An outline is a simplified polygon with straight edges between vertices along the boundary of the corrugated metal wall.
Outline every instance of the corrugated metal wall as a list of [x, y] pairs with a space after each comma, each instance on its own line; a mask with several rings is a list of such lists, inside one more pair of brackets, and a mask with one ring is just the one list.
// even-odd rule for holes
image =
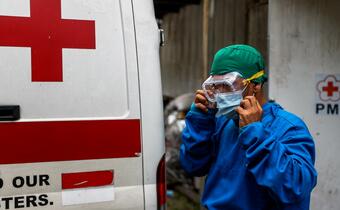
[[161, 48], [161, 61], [163, 93], [165, 95], [172, 96], [176, 96], [182, 93], [189, 92], [197, 88], [197, 86], [202, 77], [202, 9], [201, 5], [191, 5], [180, 9], [182, 10], [178, 13], [169, 14], [164, 17], [162, 27], [165, 32], [166, 43], [164, 47]]
[[216, 0], [211, 2], [210, 22], [209, 25], [210, 28], [209, 33], [209, 51], [210, 65], [214, 54], [222, 47], [230, 44], [237, 43], [247, 43], [247, 0]]
[[211, 63], [213, 56], [217, 50], [227, 45], [235, 43], [249, 43], [256, 47], [266, 56], [267, 54], [267, 16], [268, 0], [208, 0], [209, 4], [208, 39], [208, 66], [204, 67], [203, 64], [203, 4], [199, 5], [192, 5], [182, 8], [179, 13], [173, 13], [165, 15], [162, 21], [162, 27], [165, 31], [166, 40], [166, 44], [161, 50], [162, 80], [164, 95], [173, 96], [177, 96], [183, 93], [192, 92], [199, 88], [204, 79], [205, 71], [207, 71]]

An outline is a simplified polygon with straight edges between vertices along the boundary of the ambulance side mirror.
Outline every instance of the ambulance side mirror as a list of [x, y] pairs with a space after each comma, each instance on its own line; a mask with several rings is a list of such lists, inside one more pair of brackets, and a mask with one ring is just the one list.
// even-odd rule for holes
[[15, 121], [20, 119], [20, 106], [18, 105], [7, 105], [5, 106], [0, 106], [0, 121]]

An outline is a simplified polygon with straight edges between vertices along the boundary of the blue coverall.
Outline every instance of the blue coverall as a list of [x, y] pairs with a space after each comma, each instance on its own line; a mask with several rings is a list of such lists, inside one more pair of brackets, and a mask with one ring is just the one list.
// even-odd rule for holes
[[207, 175], [201, 203], [210, 210], [305, 210], [309, 209], [310, 194], [317, 181], [317, 173], [314, 167], [315, 157], [315, 149], [313, 140], [304, 122], [296, 116], [286, 111], [279, 104], [272, 102], [267, 102], [263, 107], [263, 113], [261, 122], [254, 122], [242, 128], [238, 128], [238, 122], [224, 117], [215, 118], [214, 114], [210, 109], [208, 113], [203, 113], [193, 105], [186, 118], [186, 127], [182, 135], [182, 144], [180, 150], [180, 159], [182, 167], [192, 176], [202, 176]]

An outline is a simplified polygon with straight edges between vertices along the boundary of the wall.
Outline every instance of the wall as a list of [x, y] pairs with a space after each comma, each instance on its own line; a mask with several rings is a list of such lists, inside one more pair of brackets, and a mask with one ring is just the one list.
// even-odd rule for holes
[[[338, 210], [340, 205], [340, 161], [339, 157], [340, 145], [340, 129], [339, 131], [340, 119], [339, 114], [316, 113], [316, 105], [320, 100], [320, 96], [317, 87], [318, 81], [328, 75], [333, 75], [340, 74], [340, 29], [339, 25], [340, 19], [340, 1], [332, 0], [271, 0], [269, 3], [269, 30], [270, 40], [269, 44], [270, 70], [269, 95], [277, 101], [285, 108], [301, 117], [307, 124], [315, 140], [317, 153], [316, 166], [319, 174], [317, 186], [312, 195], [312, 209], [317, 210]], [[339, 104], [339, 101], [331, 102], [321, 102], [327, 104]], [[339, 90], [333, 94], [340, 94]]]

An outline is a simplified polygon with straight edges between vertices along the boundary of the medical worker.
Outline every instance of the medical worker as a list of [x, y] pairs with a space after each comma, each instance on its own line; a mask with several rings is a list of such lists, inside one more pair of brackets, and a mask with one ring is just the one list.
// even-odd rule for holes
[[317, 173], [314, 167], [315, 157], [315, 148], [313, 140], [304, 122], [298, 117], [286, 111], [278, 104], [272, 101], [267, 101], [262, 87], [267, 78], [264, 72], [264, 59], [256, 49], [247, 45], [232, 45], [219, 50], [214, 58], [209, 78], [202, 84], [202, 90], [197, 90], [194, 102], [186, 117], [186, 127], [182, 134], [182, 144], [180, 150], [180, 159], [182, 167], [192, 176], [206, 176], [205, 184], [202, 199], [202, 205], [211, 210], [305, 210], [309, 209], [311, 191], [315, 187], [317, 180]]

